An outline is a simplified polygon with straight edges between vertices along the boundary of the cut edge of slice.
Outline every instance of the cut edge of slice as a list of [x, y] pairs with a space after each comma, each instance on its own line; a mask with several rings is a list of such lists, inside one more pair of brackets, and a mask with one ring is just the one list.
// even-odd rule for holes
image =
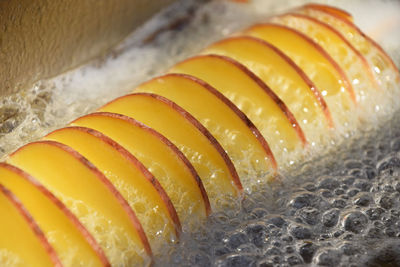
[[5, 162], [1, 162], [0, 167], [4, 168], [18, 175], [23, 179], [24, 179], [35, 187], [50, 201], [61, 210], [63, 214], [65, 214], [67, 218], [75, 227], [82, 235], [83, 237], [93, 250], [99, 258], [103, 265], [104, 266], [111, 266], [111, 265], [106, 256], [103, 250], [99, 245], [95, 239], [87, 229], [83, 225], [79, 220], [59, 199], [45, 187], [33, 177], [21, 169]]
[[348, 48], [352, 50], [361, 61], [367, 70], [368, 74], [368, 76], [370, 80], [376, 89], [380, 89], [380, 87], [377, 80], [372, 71], [372, 67], [370, 65], [368, 61], [361, 53], [361, 52], [354, 47], [339, 31], [330, 25], [322, 21], [308, 15], [299, 13], [291, 12], [280, 15], [276, 17], [288, 15], [305, 19], [313, 22], [327, 29], [332, 32], [342, 40], [348, 47]]
[[188, 112], [174, 102], [162, 96], [150, 93], [133, 93], [118, 98], [106, 104], [102, 107], [99, 110], [117, 101], [126, 97], [137, 95], [152, 98], [163, 103], [171, 108], [186, 119], [190, 124], [194, 127], [203, 135], [207, 138], [210, 143], [221, 157], [229, 172], [229, 176], [230, 176], [239, 194], [242, 194], [243, 190], [243, 187], [237, 172], [232, 162], [227, 154], [220, 144], [210, 132], [196, 119]]
[[90, 128], [78, 126], [68, 126], [70, 127], [61, 128], [54, 131], [46, 135], [45, 138], [49, 136], [53, 133], [55, 133], [64, 129], [71, 129], [83, 132], [93, 136], [102, 142], [110, 146], [123, 156], [130, 163], [142, 173], [144, 177], [155, 189], [161, 198], [163, 202], [166, 206], [166, 208], [173, 223], [176, 236], [179, 238], [180, 233], [182, 229], [180, 221], [174, 206], [171, 201], [169, 197], [159, 182], [147, 168], [133, 155], [123, 147], [119, 144], [107, 136], [100, 132], [96, 130]]
[[99, 180], [110, 192], [116, 200], [127, 215], [134, 228], [138, 235], [138, 237], [143, 246], [144, 249], [148, 256], [152, 258], [153, 254], [150, 244], [143, 228], [135, 213], [131, 208], [126, 200], [108, 179], [88, 160], [81, 155], [76, 151], [69, 147], [61, 143], [55, 141], [45, 140], [42, 140], [33, 142], [21, 147], [9, 155], [10, 158], [21, 150], [29, 147], [29, 145], [36, 144], [42, 144], [52, 146], [64, 151], [77, 160], [92, 172]]
[[96, 112], [89, 114], [76, 119], [69, 124], [73, 124], [77, 121], [84, 117], [97, 116], [102, 116], [120, 119], [140, 128], [146, 131], [150, 134], [156, 137], [169, 148], [172, 152], [178, 156], [178, 157], [184, 164], [188, 169], [192, 176], [195, 182], [198, 186], [205, 206], [206, 216], [208, 216], [211, 212], [211, 205], [208, 196], [201, 179], [196, 171], [193, 166], [183, 153], [168, 139], [160, 133], [133, 118], [120, 114], [108, 112]]
[[[257, 37], [242, 35], [228, 38], [215, 43], [216, 44], [225, 42], [230, 40], [241, 39], [245, 39], [254, 41], [266, 46], [272, 50], [291, 66], [294, 70], [306, 84], [312, 92], [316, 99], [325, 117], [330, 128], [335, 128], [330, 110], [323, 96], [318, 88], [298, 65], [282, 51], [270, 43]], [[280, 106], [282, 110], [289, 119], [292, 125], [296, 125], [295, 129], [304, 146], [308, 144], [304, 133], [293, 114], [288, 108], [284, 102], [274, 93], [272, 89], [255, 74], [245, 66], [239, 62], [229, 57], [220, 55], [214, 55], [220, 57], [232, 62], [243, 70], [255, 80], [262, 87], [265, 92], [273, 98], [276, 103]]]
[[256, 24], [252, 26], [245, 31], [260, 27], [265, 27], [269, 26], [281, 28], [295, 34], [304, 40], [314, 48], [330, 63], [341, 78], [343, 82], [343, 85], [348, 93], [353, 104], [357, 105], [355, 93], [353, 88], [347, 76], [343, 70], [337, 62], [319, 45], [306, 35], [294, 29], [287, 26], [274, 23], [270, 23], [262, 23]]
[[153, 79], [165, 78], [170, 77], [182, 77], [200, 85], [222, 102], [231, 110], [235, 113], [238, 118], [246, 125], [262, 147], [267, 156], [271, 162], [271, 163], [276, 174], [277, 168], [277, 163], [268, 143], [262, 135], [261, 133], [251, 120], [232, 102], [221, 93], [213, 87], [207, 83], [200, 79], [194, 76], [186, 74], [176, 73], [170, 73]]
[[[368, 41], [375, 49], [377, 49], [381, 56], [384, 58], [395, 73], [397, 82], [400, 82], [400, 71], [392, 59], [379, 44], [361, 30], [358, 26], [353, 23], [334, 13], [329, 12], [325, 10], [322, 10], [318, 9], [318, 11], [322, 12], [327, 15], [335, 18], [339, 20], [355, 30], [355, 31]], [[306, 6], [304, 6], [299, 8], [297, 9], [305, 9], [309, 8]]]
[[20, 216], [22, 216], [24, 221], [28, 224], [28, 227], [32, 230], [33, 234], [37, 239], [50, 258], [50, 261], [57, 267], [61, 267], [63, 266], [55, 250], [49, 242], [40, 228], [36, 222], [28, 211], [14, 194], [4, 186], [0, 183], [0, 192], [12, 205], [18, 212]]

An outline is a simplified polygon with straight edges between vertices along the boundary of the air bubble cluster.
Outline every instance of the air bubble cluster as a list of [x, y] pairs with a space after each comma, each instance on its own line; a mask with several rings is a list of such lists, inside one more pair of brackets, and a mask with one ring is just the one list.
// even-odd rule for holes
[[164, 257], [157, 263], [161, 265], [200, 266], [298, 266], [311, 265], [316, 266], [400, 266], [400, 118], [393, 117], [376, 130], [366, 130], [359, 136], [344, 141], [338, 148], [317, 159], [313, 159], [281, 176], [282, 185], [270, 185], [260, 186], [259, 190], [245, 196], [235, 207], [216, 212], [211, 216], [203, 228], [191, 234], [185, 233], [179, 245], [166, 252]]

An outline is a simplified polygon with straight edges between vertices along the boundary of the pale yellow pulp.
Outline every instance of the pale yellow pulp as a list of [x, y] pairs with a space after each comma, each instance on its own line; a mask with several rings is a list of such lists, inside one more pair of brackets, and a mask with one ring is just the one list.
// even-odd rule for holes
[[0, 191], [0, 212], [1, 216], [0, 223], [0, 262], [2, 265], [15, 267], [32, 266], [55, 266], [51, 260], [50, 256], [41, 242], [28, 222], [14, 204], [5, 196], [4, 192]]
[[73, 122], [72, 125], [91, 128], [101, 132], [117, 142], [121, 145], [143, 163], [158, 180], [170, 198], [176, 209], [179, 217], [183, 226], [188, 223], [204, 219], [206, 215], [206, 207], [199, 186], [196, 181], [194, 176], [175, 151], [158, 137], [148, 130], [133, 123], [126, 119], [103, 115], [99, 114], [91, 114], [80, 118]]
[[350, 122], [350, 118], [355, 117], [350, 115], [352, 110], [354, 110], [355, 104], [352, 100], [352, 88], [350, 84], [346, 84], [344, 78], [340, 73], [340, 70], [335, 67], [334, 63], [327, 58], [323, 53], [299, 34], [280, 26], [271, 24], [261, 24], [252, 27], [245, 31], [244, 34], [262, 39], [272, 44], [292, 59], [307, 75], [320, 91], [332, 113], [335, 126], [345, 126]]
[[[78, 159], [65, 150], [51, 144], [45, 143], [30, 143], [11, 155], [8, 162], [22, 169], [34, 177], [61, 200], [80, 220], [96, 239], [105, 252], [111, 264], [117, 265], [141, 262], [140, 257], [143, 257], [144, 247], [137, 230], [128, 214], [111, 190], [109, 186], [102, 182], [93, 170], [85, 165]], [[122, 253], [126, 257], [121, 257]]]
[[260, 142], [251, 130], [241, 118], [226, 104], [217, 96], [200, 83], [187, 77], [180, 75], [167, 75], [152, 80], [136, 88], [134, 92], [144, 92], [157, 94], [165, 97], [174, 102], [186, 110], [205, 126], [223, 147], [227, 152], [235, 166], [242, 181], [251, 174], [254, 175], [254, 179], [267, 178], [266, 175], [272, 171], [272, 166], [268, 155]]
[[128, 116], [133, 118], [156, 130], [165, 136], [181, 150], [193, 165], [203, 182], [206, 190], [211, 201], [215, 202], [224, 191], [224, 195], [237, 195], [237, 189], [228, 166], [221, 155], [207, 137], [186, 118], [175, 109], [169, 105], [153, 97], [146, 95], [132, 94], [120, 98], [112, 102], [101, 108], [99, 111], [112, 112]]
[[160, 194], [151, 182], [147, 179], [145, 175], [128, 156], [132, 156], [128, 151], [126, 156], [104, 140], [81, 129], [71, 128], [64, 128], [48, 134], [45, 139], [59, 142], [69, 146], [81, 154], [97, 167], [113, 184], [128, 202], [138, 217], [153, 248], [165, 242], [170, 242], [176, 240], [174, 225], [166, 205]]
[[333, 29], [328, 25], [320, 24], [312, 20], [300, 16], [289, 14], [275, 17], [270, 21], [276, 23], [283, 24], [299, 31], [311, 38], [328, 52], [328, 53], [335, 61], [339, 63], [349, 79], [355, 91], [357, 102], [372, 100], [370, 94], [375, 92], [378, 88], [375, 84], [375, 80], [371, 69], [368, 64], [368, 61], [360, 54], [355, 51], [352, 45], [345, 41], [341, 34]]
[[0, 183], [9, 189], [17, 197], [32, 216], [44, 233], [49, 242], [54, 248], [58, 255], [62, 264], [66, 266], [103, 266], [96, 253], [80, 231], [76, 227], [76, 226], [60, 207], [48, 196], [43, 193], [37, 186], [19, 174], [3, 166], [0, 166]]

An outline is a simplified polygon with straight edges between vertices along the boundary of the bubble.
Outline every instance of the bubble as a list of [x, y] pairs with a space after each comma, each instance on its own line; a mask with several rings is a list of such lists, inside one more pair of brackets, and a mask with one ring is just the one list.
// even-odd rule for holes
[[274, 267], [275, 264], [273, 260], [269, 258], [264, 259], [260, 260], [257, 264], [257, 267]]
[[312, 261], [315, 251], [316, 253], [317, 248], [312, 242], [308, 242], [304, 244], [299, 248], [299, 253], [303, 259], [305, 263], [309, 263]]
[[216, 266], [223, 267], [234, 267], [251, 266], [255, 266], [255, 262], [254, 257], [250, 254], [231, 254], [226, 256], [216, 261]]
[[324, 266], [337, 266], [340, 262], [341, 258], [341, 254], [337, 251], [332, 249], [326, 249], [321, 251], [316, 255], [316, 259], [315, 262], [317, 265]]
[[336, 225], [338, 221], [339, 217], [340, 211], [339, 209], [332, 209], [323, 213], [322, 218], [322, 222], [324, 226], [328, 227], [332, 227]]
[[384, 195], [380, 198], [379, 203], [379, 205], [384, 209], [388, 210], [388, 209], [392, 208], [393, 205], [395, 201], [394, 200], [390, 195]]
[[308, 207], [317, 205], [318, 203], [318, 197], [312, 193], [300, 193], [292, 199], [290, 203], [291, 206], [296, 209], [300, 209], [304, 207]]
[[361, 191], [358, 189], [350, 189], [347, 193], [348, 196], [351, 197], [352, 197], [359, 193]]
[[303, 188], [308, 191], [311, 192], [317, 191], [316, 190], [317, 188], [315, 184], [313, 183], [306, 183]]
[[218, 246], [214, 248], [214, 255], [218, 257], [219, 256], [225, 255], [231, 252], [227, 247], [223, 246]]
[[307, 226], [298, 224], [294, 224], [290, 225], [290, 232], [293, 237], [300, 240], [306, 239], [310, 239], [312, 237], [312, 233], [310, 229]]
[[367, 236], [370, 238], [378, 238], [382, 236], [382, 230], [378, 228], [374, 227], [373, 227], [369, 229], [368, 232]]
[[344, 194], [345, 192], [342, 188], [338, 188], [334, 190], [334, 195], [339, 196]]
[[261, 218], [267, 215], [268, 213], [269, 212], [265, 209], [261, 208], [256, 208], [251, 211], [250, 218]]
[[289, 264], [291, 266], [299, 265], [303, 264], [303, 260], [298, 256], [296, 255], [292, 255], [287, 258], [288, 265]]
[[315, 208], [310, 207], [307, 207], [303, 208], [298, 211], [298, 215], [302, 218], [304, 222], [310, 225], [314, 225], [318, 223], [320, 219], [319, 218], [319, 211]]
[[230, 233], [229, 237], [224, 240], [224, 242], [228, 248], [234, 249], [245, 243], [249, 242], [248, 236], [244, 233], [240, 232], [235, 232], [231, 234]]
[[280, 249], [274, 247], [269, 249], [268, 248], [265, 252], [265, 255], [281, 255], [282, 253]]
[[353, 211], [345, 215], [343, 219], [343, 225], [345, 230], [348, 231], [355, 233], [361, 233], [365, 228], [367, 226], [368, 220], [367, 216], [361, 212], [357, 211]]
[[357, 179], [354, 184], [354, 186], [362, 191], [367, 192], [371, 189], [372, 186], [371, 183], [365, 180]]
[[269, 216], [271, 217], [267, 218], [266, 222], [269, 224], [275, 225], [275, 226], [280, 228], [287, 225], [287, 222], [280, 216]]
[[333, 195], [332, 191], [325, 189], [324, 189], [320, 191], [321, 196], [323, 196], [325, 198], [332, 198], [333, 196]]
[[345, 200], [341, 199], [334, 199], [332, 203], [332, 207], [337, 208], [338, 208], [342, 209], [346, 207], [347, 203]]
[[321, 182], [319, 183], [318, 187], [322, 189], [334, 190], [335, 188], [339, 187], [340, 184], [338, 180], [333, 177], [325, 177], [327, 178], [323, 178]]
[[295, 249], [291, 246], [286, 246], [288, 247], [285, 247], [284, 251], [289, 254], [293, 253], [294, 251], [295, 253]]
[[246, 226], [245, 231], [247, 234], [250, 240], [256, 247], [260, 248], [265, 246], [266, 244], [267, 229], [266, 225], [262, 222], [255, 222], [257, 223], [252, 223]]
[[391, 148], [392, 151], [396, 151], [396, 152], [400, 151], [400, 137], [393, 139], [390, 144]]
[[358, 206], [362, 206], [365, 207], [371, 205], [369, 204], [373, 202], [373, 199], [370, 194], [366, 193], [358, 193], [354, 198], [354, 199], [353, 203]]
[[362, 162], [361, 162], [357, 160], [351, 159], [352, 160], [347, 160], [345, 163], [345, 167], [348, 169], [361, 169], [363, 166]]
[[236, 251], [241, 252], [239, 253], [244, 253], [248, 252], [250, 253], [254, 252], [253, 253], [258, 251], [258, 249], [254, 244], [248, 243], [244, 243], [246, 244], [243, 244], [238, 247], [237, 247]]
[[378, 172], [381, 172], [379, 173], [386, 171], [392, 173], [399, 168], [400, 168], [400, 159], [397, 154], [391, 154], [387, 156], [386, 156], [381, 160], [378, 162], [377, 167]]

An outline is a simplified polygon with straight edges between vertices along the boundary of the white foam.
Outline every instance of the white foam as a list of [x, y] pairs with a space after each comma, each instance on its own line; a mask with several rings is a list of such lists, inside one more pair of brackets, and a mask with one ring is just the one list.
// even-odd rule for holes
[[[19, 111], [20, 116], [7, 121], [12, 125], [18, 125], [12, 132], [5, 134], [6, 130], [0, 136], [2, 154], [7, 154], [27, 142], [35, 140], [54, 129], [63, 126], [70, 121], [95, 109], [113, 98], [130, 92], [135, 86], [148, 79], [164, 72], [176, 62], [200, 51], [203, 47], [236, 31], [268, 16], [308, 2], [303, 0], [275, 1], [254, 0], [247, 4], [239, 4], [228, 1], [214, 1], [201, 5], [194, 1], [180, 1], [165, 11], [155, 16], [118, 46], [105, 58], [101, 58], [52, 79], [40, 81], [25, 93], [20, 93], [2, 100], [2, 107], [11, 107]], [[317, 1], [325, 3], [333, 4], [351, 12], [355, 16], [355, 21], [364, 31], [373, 33], [379, 43], [382, 43], [392, 56], [399, 60], [398, 45], [400, 41], [400, 19], [396, 12], [400, 7], [400, 2], [392, 1], [378, 3], [372, 0], [364, 1], [340, 1]], [[181, 30], [167, 31], [144, 46], [143, 41], [154, 32], [177, 19], [183, 19], [185, 26]], [[195, 11], [193, 15], [189, 8], [194, 6]]]

